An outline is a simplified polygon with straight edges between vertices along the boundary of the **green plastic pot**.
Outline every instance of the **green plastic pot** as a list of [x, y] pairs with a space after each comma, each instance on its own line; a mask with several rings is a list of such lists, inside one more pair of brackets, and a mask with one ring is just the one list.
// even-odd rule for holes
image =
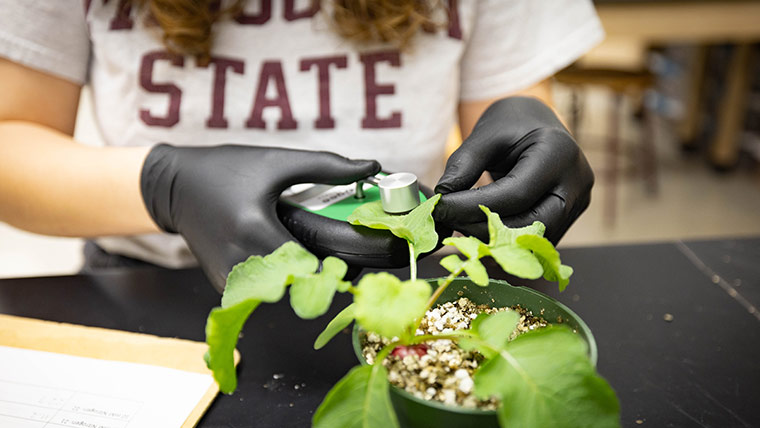
[[[443, 303], [466, 297], [477, 304], [485, 304], [495, 307], [513, 306], [518, 304], [538, 315], [543, 310], [542, 317], [551, 323], [561, 322], [573, 328], [588, 344], [589, 359], [595, 367], [597, 360], [597, 349], [595, 340], [590, 330], [580, 317], [563, 304], [544, 294], [525, 287], [513, 286], [504, 281], [491, 280], [488, 287], [480, 287], [466, 278], [457, 278], [447, 287], [436, 303]], [[496, 412], [445, 405], [439, 402], [421, 399], [395, 386], [391, 386], [391, 400], [400, 423], [405, 428], [499, 428]], [[353, 331], [353, 345], [355, 354], [362, 364], [367, 364], [362, 355], [360, 340], [361, 330], [356, 324]], [[438, 280], [429, 280], [433, 285]]]

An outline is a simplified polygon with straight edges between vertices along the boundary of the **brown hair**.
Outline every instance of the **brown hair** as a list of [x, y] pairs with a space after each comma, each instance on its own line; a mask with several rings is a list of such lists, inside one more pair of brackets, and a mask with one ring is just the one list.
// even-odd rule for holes
[[[441, 7], [441, 0], [311, 0], [315, 3], [331, 3], [329, 18], [335, 31], [344, 38], [361, 43], [376, 42], [390, 43], [401, 49], [408, 48], [413, 37], [420, 29], [431, 30], [440, 27], [443, 23], [436, 23], [433, 17], [435, 10]], [[183, 55], [195, 56], [205, 61], [209, 58], [213, 40], [213, 24], [221, 19], [228, 18], [242, 11], [243, 0], [234, 0], [230, 6], [222, 8], [219, 0], [131, 0], [132, 3], [144, 9], [149, 20], [161, 28], [163, 43], [170, 52]]]

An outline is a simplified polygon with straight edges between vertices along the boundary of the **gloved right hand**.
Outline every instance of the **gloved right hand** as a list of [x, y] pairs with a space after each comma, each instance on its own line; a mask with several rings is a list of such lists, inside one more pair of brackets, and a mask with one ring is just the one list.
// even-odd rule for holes
[[368, 160], [350, 160], [333, 153], [250, 146], [176, 147], [165, 144], [154, 146], [146, 158], [141, 174], [141, 191], [147, 209], [158, 226], [164, 231], [181, 234], [198, 260], [205, 273], [217, 290], [222, 291], [228, 274], [234, 265], [245, 260], [251, 255], [263, 255], [269, 253], [288, 240], [296, 240], [280, 222], [276, 213], [276, 203], [282, 191], [294, 184], [308, 182], [328, 184], [347, 184], [377, 173], [380, 169], [379, 162]]
[[[472, 235], [486, 241], [489, 237], [488, 223], [478, 205], [484, 205], [500, 215], [503, 222], [509, 227], [522, 227], [539, 220], [546, 225], [546, 238], [556, 244], [570, 226], [589, 205], [594, 175], [583, 153], [568, 130], [564, 126], [551, 108], [535, 98], [514, 96], [494, 102], [482, 115], [469, 136], [449, 158], [444, 173], [435, 188], [436, 193], [443, 194], [434, 212], [435, 220], [467, 235]], [[490, 173], [495, 182], [478, 188], [471, 188], [486, 170]]]

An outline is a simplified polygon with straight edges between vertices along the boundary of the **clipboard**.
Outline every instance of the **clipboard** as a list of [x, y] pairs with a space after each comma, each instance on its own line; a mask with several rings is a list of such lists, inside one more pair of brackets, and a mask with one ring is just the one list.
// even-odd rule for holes
[[[47, 321], [0, 314], [0, 345], [31, 350], [43, 351], [105, 360], [144, 364], [169, 368], [196, 373], [211, 375], [211, 371], [206, 367], [203, 356], [207, 349], [206, 343], [181, 339], [160, 337], [152, 335]], [[181, 428], [194, 428], [219, 391], [217, 383], [213, 381], [209, 388], [191, 412]], [[236, 366], [241, 358], [236, 349], [234, 359]]]

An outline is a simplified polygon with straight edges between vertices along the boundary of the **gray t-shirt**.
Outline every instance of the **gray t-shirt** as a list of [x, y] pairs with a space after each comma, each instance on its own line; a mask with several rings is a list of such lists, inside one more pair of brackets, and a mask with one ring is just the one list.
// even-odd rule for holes
[[[578, 58], [601, 40], [603, 32], [590, 0], [448, 0], [455, 7], [447, 28], [418, 34], [410, 50], [402, 53], [386, 45], [357, 46], [338, 37], [308, 0], [285, 2], [269, 0], [248, 1], [242, 16], [216, 25], [212, 64], [201, 68], [193, 58], [173, 58], [166, 53], [156, 28], [147, 27], [140, 12], [123, 7], [120, 0], [0, 0], [0, 56], [76, 83], [90, 85], [96, 123], [106, 146], [149, 146], [161, 141], [179, 145], [249, 144], [332, 151], [351, 158], [377, 158], [386, 170], [414, 172], [423, 184], [434, 185], [442, 170], [445, 143], [454, 123], [458, 102], [484, 100], [512, 93], [542, 81]], [[181, 237], [174, 235], [147, 235], [130, 237], [103, 237], [97, 242], [107, 250], [170, 267], [190, 266], [195, 261]]]

